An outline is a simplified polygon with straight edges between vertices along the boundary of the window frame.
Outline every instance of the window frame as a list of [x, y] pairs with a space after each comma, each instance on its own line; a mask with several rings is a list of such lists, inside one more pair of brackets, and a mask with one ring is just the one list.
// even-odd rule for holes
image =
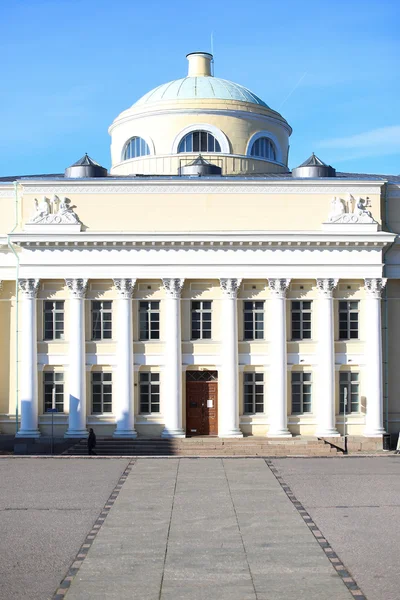
[[[313, 415], [313, 375], [311, 371], [291, 371], [291, 415]], [[299, 395], [299, 410], [294, 410], [294, 396]], [[306, 403], [304, 396], [308, 396], [309, 398]], [[305, 405], [308, 405], [309, 410], [304, 409]], [[309, 390], [305, 391], [305, 387], [309, 388]]]
[[[249, 155], [254, 158], [262, 159], [270, 161], [277, 162], [277, 153], [275, 145], [273, 141], [266, 135], [259, 137], [252, 142]], [[256, 148], [260, 148], [260, 153], [255, 154]], [[264, 146], [265, 153], [262, 153], [262, 146]], [[266, 151], [268, 147], [268, 152]]]
[[[243, 341], [257, 341], [265, 339], [265, 300], [243, 300]], [[251, 322], [246, 320], [246, 315], [252, 314], [252, 334], [248, 335], [246, 332], [246, 324]], [[258, 332], [256, 326], [257, 320], [256, 316], [261, 314], [263, 319], [259, 319], [262, 325], [261, 336], [255, 335], [260, 332]], [[246, 308], [246, 304], [252, 303], [252, 308]], [[257, 308], [255, 304], [262, 304], [262, 308]]]
[[[91, 314], [92, 318], [91, 322], [92, 330], [92, 341], [109, 341], [113, 339], [112, 337], [113, 305], [113, 300], [91, 300]], [[107, 314], [111, 315], [109, 319], [104, 318]], [[105, 323], [110, 323], [110, 327], [105, 327]], [[100, 308], [95, 308], [95, 304], [99, 304]], [[99, 331], [97, 331], [98, 322], [100, 324]], [[109, 307], [104, 307], [105, 303], [109, 304]], [[95, 315], [98, 314], [98, 316], [95, 322]]]
[[[357, 371], [346, 370], [344, 371], [339, 371], [339, 414], [344, 415], [344, 390], [347, 386], [348, 391], [347, 398], [347, 405], [346, 414], [359, 414], [361, 411], [360, 382], [360, 373]], [[355, 404], [352, 399], [355, 394], [357, 397], [357, 410], [353, 410], [353, 404]], [[357, 386], [357, 392], [352, 391], [353, 386]], [[346, 375], [347, 381], [344, 381]]]
[[[293, 299], [291, 302], [291, 341], [297, 341], [312, 340], [312, 300], [300, 300]], [[295, 322], [293, 318], [293, 314], [299, 314], [299, 337], [295, 337], [294, 332], [294, 324]], [[310, 329], [304, 329], [304, 323], [310, 323]], [[304, 307], [304, 303], [309, 303], [310, 307], [308, 309]], [[295, 303], [299, 303], [299, 308], [295, 310], [294, 305]], [[304, 319], [304, 315], [309, 315], [310, 319]], [[309, 337], [305, 335], [309, 331]]]
[[[180, 139], [177, 148], [177, 153], [191, 153], [195, 154], [206, 153], [221, 153], [222, 151], [220, 142], [214, 134], [209, 131], [202, 129], [194, 130], [187, 133]], [[195, 134], [199, 136], [198, 145], [198, 150], [193, 149], [195, 146], [194, 139]], [[202, 136], [206, 135], [206, 149], [202, 148]], [[213, 149], [209, 148], [213, 145]]]
[[[148, 143], [145, 139], [140, 136], [134, 136], [129, 139], [126, 143], [124, 147], [122, 160], [124, 161], [151, 155], [150, 147]], [[133, 154], [132, 156], [133, 141], [135, 146], [137, 145], [139, 149], [137, 149], [139, 153], [136, 153], [136, 148], [134, 156]], [[136, 140], [138, 140], [138, 144], [136, 144]]]
[[[144, 371], [139, 373], [139, 414], [144, 415], [158, 415], [161, 413], [160, 392], [160, 373], [153, 371]], [[144, 404], [147, 404], [147, 410], [143, 410]], [[142, 399], [147, 394], [147, 400]], [[154, 395], [158, 400], [152, 400]], [[144, 388], [148, 388], [145, 393]], [[158, 406], [158, 410], [154, 409]], [[153, 388], [159, 388], [156, 390]]]
[[[160, 300], [139, 300], [139, 341], [155, 341], [160, 340]], [[145, 321], [146, 333], [143, 337], [142, 320], [142, 315], [145, 315]], [[154, 315], [158, 315], [158, 319], [151, 317]], [[157, 307], [153, 307], [152, 304], [157, 304]], [[147, 307], [143, 307], [146, 303]]]
[[[91, 415], [113, 415], [113, 390], [112, 371], [93, 371], [91, 374]], [[94, 399], [95, 394], [101, 398], [95, 402], [100, 405], [101, 411], [94, 411], [95, 400]], [[108, 392], [104, 390], [105, 386], [109, 386], [111, 388]], [[95, 386], [99, 387], [101, 391], [98, 392], [94, 390]], [[111, 410], [104, 410], [105, 405], [109, 406]], [[109, 400], [105, 401], [104, 396], [111, 398]]]
[[[200, 340], [212, 340], [212, 300], [191, 300], [191, 340], [197, 341]], [[194, 315], [199, 315], [199, 332], [198, 330], [199, 335], [196, 337], [194, 334]], [[204, 302], [210, 305], [208, 309], [204, 307]], [[196, 303], [200, 304], [199, 308], [193, 308]], [[209, 323], [209, 329], [204, 326]], [[204, 317], [209, 315], [209, 319], [205, 319]], [[207, 334], [209, 331], [209, 337]]]
[[[43, 341], [50, 341], [65, 340], [65, 300], [58, 300], [43, 300]], [[46, 319], [46, 315], [52, 315], [51, 324], [52, 333], [51, 338], [46, 332], [46, 325], [48, 324]], [[62, 331], [60, 337], [56, 337], [57, 333], [57, 329], [56, 324], [62, 322]], [[50, 309], [45, 306], [50, 304], [54, 306]], [[62, 319], [57, 320], [57, 315], [62, 315]], [[62, 304], [62, 308], [57, 308], [57, 304]]]
[[[55, 403], [55, 408], [57, 409], [57, 413], [63, 414], [65, 412], [64, 408], [65, 401], [64, 372], [62, 371], [50, 370], [52, 371], [43, 371], [43, 407], [44, 415], [48, 410], [53, 408], [53, 391], [54, 389]], [[57, 400], [57, 396], [61, 396], [61, 400]], [[61, 390], [57, 390], [57, 387], [61, 387]], [[47, 389], [50, 388], [50, 393]], [[59, 409], [61, 404], [61, 410]]]
[[[265, 385], [264, 372], [260, 371], [254, 371], [250, 372], [244, 372], [243, 377], [243, 415], [256, 415], [265, 414]], [[261, 396], [262, 400], [261, 402], [257, 402], [257, 396]], [[257, 391], [257, 387], [261, 387], [262, 391]], [[261, 406], [262, 410], [257, 410], [257, 406]], [[247, 399], [250, 395], [250, 402]], [[250, 406], [251, 410], [247, 410]]]
[[[339, 329], [338, 334], [338, 338], [340, 341], [353, 340], [360, 340], [360, 321], [359, 317], [360, 313], [360, 300], [346, 300], [342, 299], [338, 301], [338, 325]], [[341, 325], [344, 321], [340, 315], [346, 315], [346, 336], [341, 335], [345, 328]], [[351, 327], [351, 323], [356, 323], [357, 327], [352, 329], [357, 332], [357, 336], [351, 336], [352, 328]], [[357, 308], [352, 308], [351, 303], [357, 304]], [[357, 318], [352, 319], [350, 315], [356, 315]], [[346, 308], [340, 308], [344, 305], [346, 305]]]

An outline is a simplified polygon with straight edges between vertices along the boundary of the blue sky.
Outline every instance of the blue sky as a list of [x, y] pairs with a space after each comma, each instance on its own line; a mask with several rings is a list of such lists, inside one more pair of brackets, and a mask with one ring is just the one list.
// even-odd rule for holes
[[265, 0], [217, 2], [209, 0], [199, 2], [148, 0], [56, 0], [42, 1], [0, 0], [2, 27], [0, 40], [1, 56], [0, 113], [0, 176], [60, 172], [86, 152], [106, 167], [110, 167], [108, 127], [115, 117], [153, 87], [186, 75], [186, 54], [195, 50], [209, 51], [211, 31], [214, 38], [215, 75], [245, 85], [286, 118], [293, 128], [289, 161], [290, 168], [304, 161], [313, 151], [325, 161], [342, 171], [400, 174], [400, 3], [396, 0], [353, 0], [329, 2], [322, 0], [272, 2]]

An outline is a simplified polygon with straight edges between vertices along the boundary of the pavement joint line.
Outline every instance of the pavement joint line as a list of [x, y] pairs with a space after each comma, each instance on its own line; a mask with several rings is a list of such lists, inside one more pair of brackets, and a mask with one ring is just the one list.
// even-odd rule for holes
[[130, 460], [123, 473], [119, 478], [117, 483], [99, 514], [94, 525], [86, 536], [70, 566], [65, 577], [61, 581], [56, 591], [52, 597], [52, 600], [63, 600], [79, 570], [99, 532], [102, 525], [103, 525], [110, 510], [110, 498], [112, 495], [116, 499], [133, 467], [136, 461], [134, 460]]
[[257, 600], [258, 596], [254, 581], [253, 575], [248, 558], [246, 548], [244, 541], [242, 532], [240, 528], [239, 518], [238, 517], [235, 504], [233, 500], [231, 489], [225, 467], [224, 460], [221, 460], [222, 465], [226, 481], [233, 510], [235, 516], [236, 522], [242, 544], [243, 550], [247, 565], [249, 573], [255, 596], [255, 600]]
[[311, 532], [338, 575], [351, 594], [358, 600], [367, 600], [367, 598], [341, 559], [333, 549], [328, 541], [319, 528], [308, 513], [303, 507], [299, 508], [299, 502], [288, 484], [284, 482], [283, 477], [279, 474], [278, 470], [270, 459], [265, 458], [265, 463], [271, 471], [288, 498], [294, 506], [301, 517]]
[[178, 479], [180, 464], [181, 461], [179, 457], [176, 471], [174, 488], [171, 507], [170, 517], [168, 527], [166, 543], [165, 548], [164, 558], [162, 572], [160, 586], [158, 599], [161, 600], [162, 596], [162, 591], [164, 579], [165, 569], [167, 559], [168, 551], [168, 546], [173, 514], [175, 499], [176, 492]]

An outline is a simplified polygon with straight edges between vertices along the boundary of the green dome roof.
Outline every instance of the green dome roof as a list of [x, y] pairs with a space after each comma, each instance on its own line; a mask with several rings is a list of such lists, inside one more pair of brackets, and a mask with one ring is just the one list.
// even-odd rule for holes
[[251, 103], [268, 108], [268, 105], [252, 92], [246, 88], [236, 83], [211, 76], [189, 76], [184, 78], [175, 80], [161, 85], [155, 88], [140, 98], [134, 105], [134, 107], [146, 105], [158, 102], [176, 100], [199, 99], [217, 99], [241, 101]]

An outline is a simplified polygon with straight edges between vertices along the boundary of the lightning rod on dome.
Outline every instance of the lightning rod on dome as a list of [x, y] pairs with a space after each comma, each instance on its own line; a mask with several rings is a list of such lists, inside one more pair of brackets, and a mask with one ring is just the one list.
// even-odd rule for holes
[[[214, 35], [212, 30], [210, 37], [211, 55], [214, 57], [214, 37]], [[214, 59], [213, 57], [211, 61], [211, 73], [213, 77], [214, 75]]]

